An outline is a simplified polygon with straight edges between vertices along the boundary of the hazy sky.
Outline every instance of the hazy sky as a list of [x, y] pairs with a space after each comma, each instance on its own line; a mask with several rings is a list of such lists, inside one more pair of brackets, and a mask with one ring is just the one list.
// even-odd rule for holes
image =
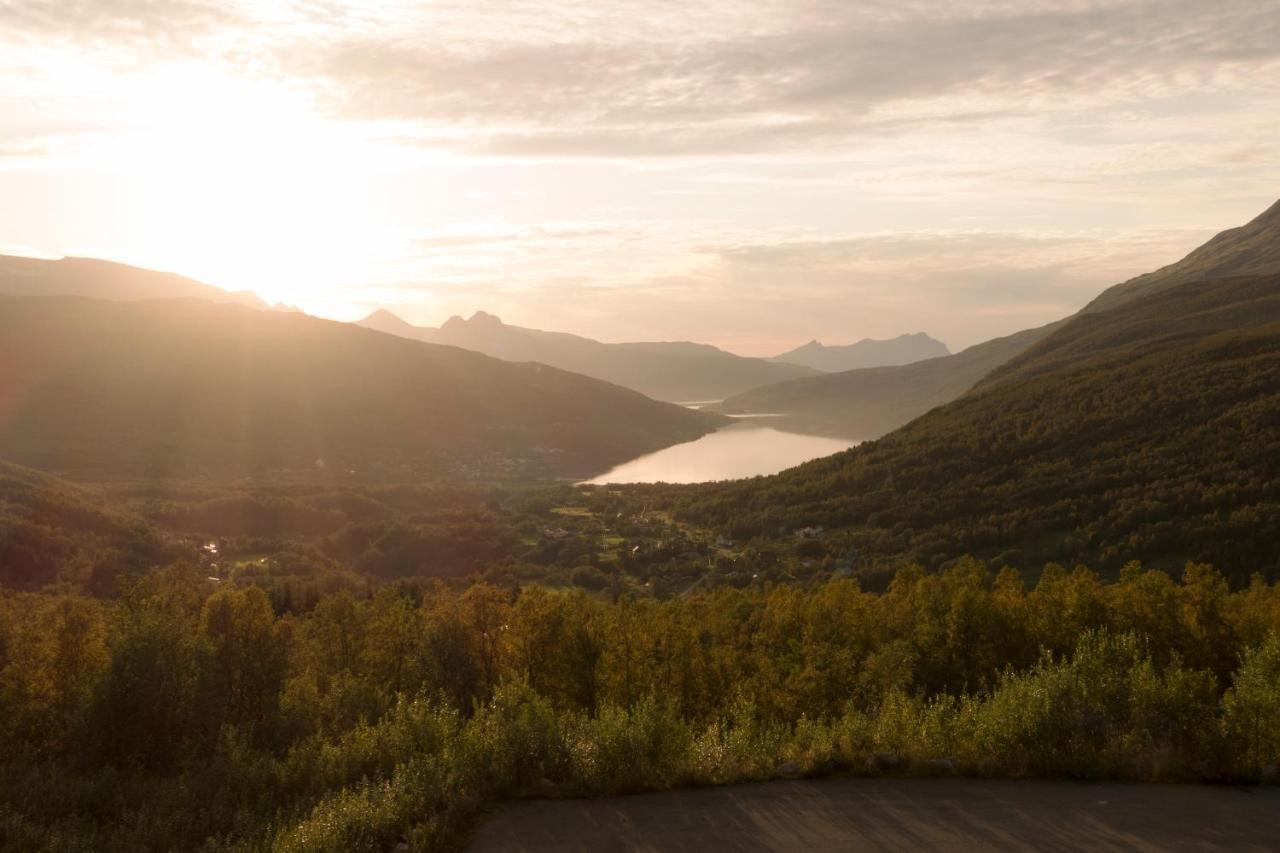
[[1280, 0], [889, 0], [586, 0], [204, 2], [200, 0], [0, 0], [0, 252], [92, 255], [175, 271], [346, 320], [380, 303], [423, 325], [482, 308], [513, 322], [607, 339], [698, 339], [752, 355], [773, 353], [816, 337], [832, 344], [923, 329], [956, 348], [1062, 316], [1111, 283], [1175, 259], [1215, 231], [1247, 220], [1280, 196]]

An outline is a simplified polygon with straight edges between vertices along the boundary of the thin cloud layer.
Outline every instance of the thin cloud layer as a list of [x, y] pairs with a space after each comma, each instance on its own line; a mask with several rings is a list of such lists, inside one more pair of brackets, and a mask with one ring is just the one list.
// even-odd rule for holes
[[0, 208], [0, 240], [46, 254], [95, 254], [177, 270], [332, 316], [352, 318], [375, 303], [393, 305], [419, 323], [484, 308], [519, 322], [607, 338], [699, 338], [759, 353], [819, 336], [832, 342], [924, 329], [958, 346], [1056, 318], [1120, 279], [1173, 260], [1212, 232], [1247, 219], [1280, 195], [1280, 0], [867, 0], [768, 0], [422, 3], [408, 1], [0, 0], [0, 194], [22, 202]]
[[[760, 152], [787, 146], [833, 145], [862, 133], [901, 132], [906, 123], [930, 124], [984, 116], [1077, 108], [1094, 102], [1155, 98], [1197, 87], [1262, 84], [1253, 75], [1274, 72], [1280, 53], [1280, 5], [1245, 0], [1218, 3], [1160, 1], [1102, 5], [1028, 3], [985, 9], [947, 3], [916, 7], [896, 16], [870, 14], [856, 4], [812, 4], [790, 19], [777, 20], [769, 31], [725, 36], [716, 27], [690, 28], [674, 39], [619, 41], [608, 32], [566, 28], [556, 39], [529, 43], [516, 36], [456, 44], [429, 35], [342, 37], [285, 58], [290, 66], [327, 82], [340, 112], [363, 118], [393, 118], [476, 128], [472, 143], [478, 150], [506, 154], [623, 156]], [[723, 11], [726, 18], [751, 15], [750, 7]]]

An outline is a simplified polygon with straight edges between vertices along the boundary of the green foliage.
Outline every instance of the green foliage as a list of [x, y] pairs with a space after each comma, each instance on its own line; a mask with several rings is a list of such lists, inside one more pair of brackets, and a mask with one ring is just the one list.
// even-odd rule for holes
[[1232, 686], [1223, 699], [1223, 728], [1239, 768], [1250, 775], [1261, 774], [1267, 766], [1273, 769], [1280, 764], [1280, 633], [1273, 633], [1261, 647], [1247, 650], [1234, 677]]
[[210, 584], [192, 569], [155, 573], [116, 601], [55, 593], [3, 593], [0, 608], [0, 826], [9, 850], [387, 850], [403, 840], [420, 850], [452, 849], [483, 804], [507, 797], [607, 794], [837, 771], [1215, 781], [1266, 778], [1280, 755], [1280, 588], [1258, 580], [1234, 592], [1212, 568], [1190, 564], [1180, 580], [1133, 565], [1108, 585], [1087, 569], [1047, 568], [1034, 586], [965, 558], [940, 575], [904, 568], [882, 594], [864, 591], [852, 579], [801, 587], [713, 588], [664, 601], [529, 589], [388, 586], [360, 598], [345, 592], [322, 598], [309, 614], [276, 614], [263, 590]]
[[593, 794], [619, 793], [672, 787], [686, 777], [691, 737], [686, 724], [673, 709], [648, 695], [628, 709], [606, 704], [595, 716], [583, 717], [577, 720], [569, 735], [573, 783], [578, 791]]

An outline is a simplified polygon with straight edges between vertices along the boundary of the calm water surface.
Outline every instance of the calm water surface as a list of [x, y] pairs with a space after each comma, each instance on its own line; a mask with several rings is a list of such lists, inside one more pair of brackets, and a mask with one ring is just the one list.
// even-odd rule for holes
[[764, 419], [751, 419], [728, 426], [694, 441], [669, 447], [619, 465], [610, 471], [586, 482], [590, 484], [663, 482], [674, 483], [691, 483], [743, 478], [776, 473], [807, 461], [836, 453], [855, 445], [856, 441], [786, 432], [769, 426]]

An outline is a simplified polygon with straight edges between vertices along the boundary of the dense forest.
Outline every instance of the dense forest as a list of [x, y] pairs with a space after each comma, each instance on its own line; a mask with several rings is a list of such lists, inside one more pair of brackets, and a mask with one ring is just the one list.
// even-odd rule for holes
[[863, 591], [855, 581], [698, 591], [669, 601], [474, 585], [461, 589], [400, 581], [368, 595], [325, 595], [306, 613], [279, 613], [261, 587], [209, 581], [199, 567], [178, 565], [146, 575], [111, 600], [52, 593], [0, 593], [0, 836], [5, 850], [386, 850], [402, 842], [418, 850], [456, 849], [485, 803], [507, 797], [595, 795], [801, 774], [959, 774], [1216, 781], [1272, 779], [1280, 757], [1280, 588], [1257, 579], [1236, 592], [1208, 566], [1189, 564], [1180, 579], [1131, 564], [1109, 585], [1087, 569], [1050, 566], [1031, 589], [1010, 569], [994, 575], [965, 559], [940, 575], [904, 568], [883, 594]]

